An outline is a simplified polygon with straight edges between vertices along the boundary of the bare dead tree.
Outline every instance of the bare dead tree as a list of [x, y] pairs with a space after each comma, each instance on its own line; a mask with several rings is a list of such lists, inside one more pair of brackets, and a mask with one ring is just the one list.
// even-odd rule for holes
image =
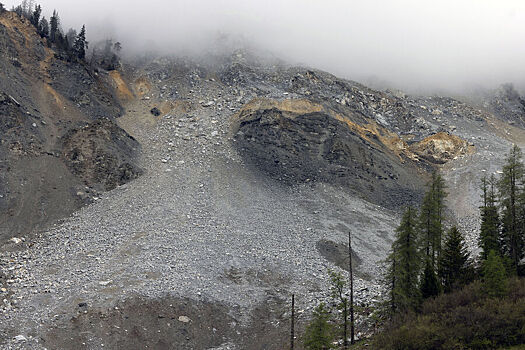
[[295, 319], [294, 321], [295, 315], [295, 310], [294, 312], [295, 304], [295, 296], [296, 295], [292, 294], [292, 298], [291, 317], [291, 330], [290, 349], [293, 350], [294, 348], [294, 341], [295, 335], [294, 325]]
[[351, 344], [355, 344], [355, 332], [354, 309], [354, 302], [353, 279], [353, 274], [352, 255], [351, 232], [350, 230], [348, 234], [349, 256], [349, 275], [350, 297], [350, 316], [351, 338]]

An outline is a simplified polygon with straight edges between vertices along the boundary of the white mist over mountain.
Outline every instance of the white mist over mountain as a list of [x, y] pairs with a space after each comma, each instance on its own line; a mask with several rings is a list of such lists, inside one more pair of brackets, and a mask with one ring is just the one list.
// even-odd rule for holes
[[[504, 82], [514, 82], [518, 87], [525, 88], [525, 2], [520, 0], [444, 0], [440, 1], [414, 0], [268, 0], [264, 1], [234, 0], [153, 0], [145, 2], [116, 0], [110, 1], [95, 0], [87, 1], [41, 0], [41, 4], [47, 17], [55, 9], [59, 11], [65, 31], [70, 27], [78, 28], [85, 23], [90, 41], [111, 37], [120, 40], [130, 54], [153, 49], [166, 54], [205, 54], [209, 47], [216, 47], [218, 38], [228, 37], [230, 42], [251, 46], [271, 53], [292, 63], [298, 63], [325, 70], [350, 79], [389, 85], [412, 91], [448, 90], [458, 92], [478, 86], [492, 87]], [[6, 1], [6, 8], [14, 5], [16, 1]]]

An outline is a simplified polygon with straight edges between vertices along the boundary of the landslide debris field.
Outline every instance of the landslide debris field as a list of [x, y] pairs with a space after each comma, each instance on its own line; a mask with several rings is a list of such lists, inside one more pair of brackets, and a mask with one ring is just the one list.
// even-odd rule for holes
[[[449, 186], [448, 206], [459, 215], [451, 219], [464, 227], [478, 227], [479, 176], [498, 170], [512, 141], [523, 145], [524, 131], [501, 120], [499, 116], [451, 98], [407, 96], [399, 92], [381, 92], [314, 70], [287, 66], [278, 62], [261, 62], [247, 53], [239, 52], [210, 64], [182, 59], [162, 59], [128, 63], [114, 82], [114, 97], [122, 107], [123, 115], [115, 119], [118, 127], [103, 119], [65, 130], [60, 144], [65, 172], [98, 191], [84, 191], [85, 207], [40, 231], [11, 230], [1, 253], [0, 347], [8, 349], [146, 349], [277, 349], [288, 341], [289, 299], [295, 293], [300, 325], [318, 301], [328, 297], [327, 269], [345, 270], [348, 231], [352, 231], [355, 264], [357, 268], [356, 299], [361, 306], [371, 306], [382, 298], [381, 262], [386, 256], [403, 206], [419, 202], [430, 170], [440, 166]], [[103, 167], [82, 160], [99, 159], [91, 139], [112, 141], [102, 149], [112, 155]], [[22, 103], [13, 107], [11, 97], [0, 99], [0, 108], [29, 108]], [[359, 317], [360, 330], [366, 331], [364, 317]], [[92, 103], [85, 101], [85, 115]], [[35, 160], [24, 156], [21, 161]]]

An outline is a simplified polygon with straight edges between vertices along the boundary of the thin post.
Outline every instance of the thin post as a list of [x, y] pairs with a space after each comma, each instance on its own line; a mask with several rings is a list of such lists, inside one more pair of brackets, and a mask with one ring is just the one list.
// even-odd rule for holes
[[349, 267], [350, 289], [350, 314], [351, 340], [351, 344], [355, 344], [355, 337], [354, 332], [355, 334], [354, 315], [354, 304], [353, 277], [352, 254], [351, 236], [351, 232], [350, 230], [348, 234], [349, 244]]
[[294, 332], [294, 316], [295, 318], [294, 310], [295, 298], [293, 293], [292, 295], [292, 300], [291, 319], [291, 334], [290, 345], [290, 349], [293, 350], [294, 348], [294, 337], [295, 339]]
[[344, 339], [343, 343], [344, 347], [345, 350], [348, 349], [348, 343], [347, 324], [347, 318], [348, 318], [347, 314], [348, 312], [347, 299], [345, 298], [343, 302], [344, 306]]

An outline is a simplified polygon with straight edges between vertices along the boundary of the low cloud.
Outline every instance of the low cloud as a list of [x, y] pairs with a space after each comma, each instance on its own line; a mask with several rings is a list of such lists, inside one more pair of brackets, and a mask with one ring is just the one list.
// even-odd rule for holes
[[[457, 92], [479, 86], [492, 87], [504, 82], [512, 82], [521, 88], [525, 87], [525, 2], [520, 0], [463, 0], [459, 1], [389, 0], [262, 0], [151, 0], [147, 2], [94, 0], [73, 2], [62, 0], [47, 0], [39, 2], [47, 13], [56, 8], [60, 13], [64, 29], [86, 24], [89, 38], [95, 40], [112, 37], [120, 40], [128, 52], [135, 53], [155, 49], [166, 54], [205, 54], [209, 48], [223, 45], [219, 38], [229, 37], [229, 43], [251, 46], [269, 52], [292, 63], [298, 63], [325, 70], [350, 79], [388, 85], [411, 91], [426, 91], [446, 90]], [[6, 1], [8, 6], [15, 4]]]

